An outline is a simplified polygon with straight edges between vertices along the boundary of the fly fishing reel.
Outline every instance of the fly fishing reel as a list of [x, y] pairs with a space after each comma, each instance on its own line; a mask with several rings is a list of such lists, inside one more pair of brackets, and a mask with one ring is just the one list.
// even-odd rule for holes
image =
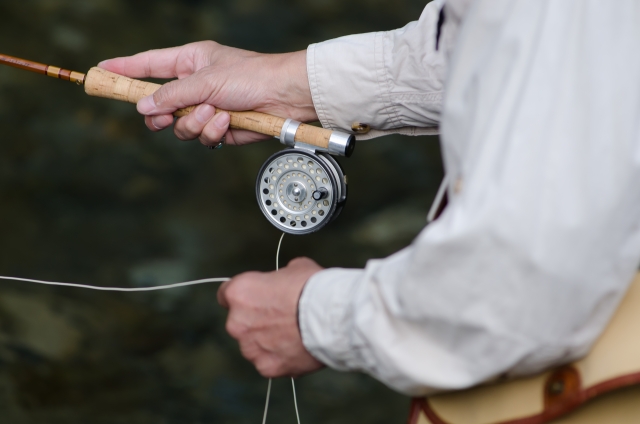
[[256, 196], [261, 210], [269, 222], [284, 233], [301, 235], [316, 232], [337, 218], [345, 204], [347, 196], [347, 179], [337, 161], [327, 153], [350, 156], [355, 146], [355, 136], [334, 131], [329, 138], [327, 149], [294, 141], [300, 123], [289, 119], [284, 124], [280, 138], [281, 142], [290, 147], [271, 156], [260, 169], [256, 184]]
[[[317, 231], [337, 217], [345, 203], [347, 194], [346, 179], [339, 165], [330, 155], [350, 156], [355, 148], [355, 136], [308, 125], [290, 119], [284, 120], [278, 117], [254, 111], [226, 111], [230, 116], [230, 128], [246, 130], [277, 137], [281, 142], [290, 148], [272, 156], [262, 168], [258, 176], [256, 187], [257, 200], [263, 213], [272, 224], [284, 232], [292, 234], [305, 234]], [[128, 78], [97, 67], [92, 68], [85, 74], [18, 58], [0, 54], [0, 63], [84, 85], [85, 91], [88, 95], [136, 103], [159, 89], [160, 85]], [[193, 106], [175, 111], [173, 115], [177, 117], [186, 116], [193, 110]]]

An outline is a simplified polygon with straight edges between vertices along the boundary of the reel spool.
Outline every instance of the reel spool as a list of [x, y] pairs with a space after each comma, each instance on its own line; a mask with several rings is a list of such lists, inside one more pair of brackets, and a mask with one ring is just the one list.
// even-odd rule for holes
[[290, 134], [295, 134], [297, 122], [288, 119], [283, 128], [280, 139], [282, 143], [292, 147], [274, 154], [267, 160], [259, 171], [256, 183], [256, 196], [260, 209], [270, 223], [280, 230], [288, 234], [301, 235], [316, 232], [337, 218], [346, 203], [347, 193], [347, 178], [337, 161], [324, 151], [348, 156], [352, 153], [355, 143], [355, 136], [334, 131], [328, 144], [330, 149], [324, 149], [294, 141]]

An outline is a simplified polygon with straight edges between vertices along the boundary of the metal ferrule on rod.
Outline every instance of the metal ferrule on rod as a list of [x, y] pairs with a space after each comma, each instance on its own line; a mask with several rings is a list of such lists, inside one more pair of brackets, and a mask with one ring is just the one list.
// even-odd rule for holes
[[328, 152], [333, 155], [345, 156], [349, 157], [352, 153], [355, 146], [355, 137], [354, 135], [341, 132], [337, 131], [333, 131], [329, 139]]
[[84, 84], [85, 74], [81, 73], [64, 69], [58, 67], [52, 66], [48, 66], [46, 70], [46, 75], [50, 77], [61, 79], [67, 81], [73, 82], [80, 85]]
[[300, 127], [301, 123], [292, 119], [287, 119], [283, 125], [280, 136], [280, 142], [285, 145], [290, 147], [294, 147], [296, 143], [295, 140], [295, 136], [299, 127]]
[[350, 157], [355, 147], [355, 136], [351, 134], [345, 133], [338, 131], [333, 131], [329, 139], [328, 146], [326, 149], [306, 144], [307, 143], [296, 142], [295, 137], [301, 123], [292, 119], [287, 119], [282, 128], [280, 136], [280, 142], [289, 147], [295, 147], [299, 145], [304, 148], [326, 152], [333, 155], [344, 156]]

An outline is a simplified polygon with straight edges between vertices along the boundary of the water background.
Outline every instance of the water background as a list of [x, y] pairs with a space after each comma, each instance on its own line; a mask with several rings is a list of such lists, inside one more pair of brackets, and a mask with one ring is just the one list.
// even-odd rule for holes
[[[247, 147], [210, 151], [196, 142], [181, 142], [169, 131], [151, 134], [131, 105], [86, 96], [78, 86], [6, 67], [0, 69], [0, 275], [115, 286], [164, 284], [198, 278], [230, 276], [248, 270], [273, 270], [278, 232], [263, 217], [256, 204], [254, 189], [256, 175], [264, 159], [282, 147], [275, 140]], [[240, 355], [236, 344], [224, 331], [225, 312], [215, 302], [217, 284], [156, 293], [118, 294], [0, 282], [0, 421], [4, 423], [72, 424], [89, 423], [260, 423], [267, 384]], [[103, 59], [205, 39], [266, 53], [303, 49], [311, 43], [352, 33], [396, 28], [418, 18], [426, 2], [415, 0], [158, 0], [0, 0], [0, 52], [84, 72]], [[305, 254], [327, 267], [363, 267], [368, 259], [383, 257], [409, 244], [424, 225], [427, 210], [442, 175], [437, 137], [390, 137], [359, 143], [353, 158], [340, 160], [349, 178], [349, 201], [340, 219], [318, 234], [285, 238], [280, 263]], [[410, 401], [365, 375], [325, 370], [297, 381], [302, 423], [404, 423]], [[269, 422], [295, 423], [289, 381], [276, 380]]]

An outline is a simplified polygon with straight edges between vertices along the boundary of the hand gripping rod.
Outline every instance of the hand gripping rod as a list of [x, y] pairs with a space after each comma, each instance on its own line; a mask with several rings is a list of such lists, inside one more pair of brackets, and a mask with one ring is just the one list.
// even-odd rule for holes
[[[305, 124], [289, 119], [282, 118], [254, 111], [226, 111], [231, 115], [230, 128], [247, 130], [279, 138], [282, 144], [293, 147], [298, 143], [306, 144], [335, 155], [350, 156], [355, 148], [355, 139], [353, 135], [321, 128]], [[0, 54], [0, 62], [10, 66], [77, 83], [85, 86], [85, 91], [88, 95], [135, 103], [158, 90], [162, 85], [133, 79], [95, 67], [91, 68], [86, 75], [81, 73], [5, 55]], [[178, 117], [185, 116], [193, 110], [195, 105], [175, 111], [174, 116]]]

